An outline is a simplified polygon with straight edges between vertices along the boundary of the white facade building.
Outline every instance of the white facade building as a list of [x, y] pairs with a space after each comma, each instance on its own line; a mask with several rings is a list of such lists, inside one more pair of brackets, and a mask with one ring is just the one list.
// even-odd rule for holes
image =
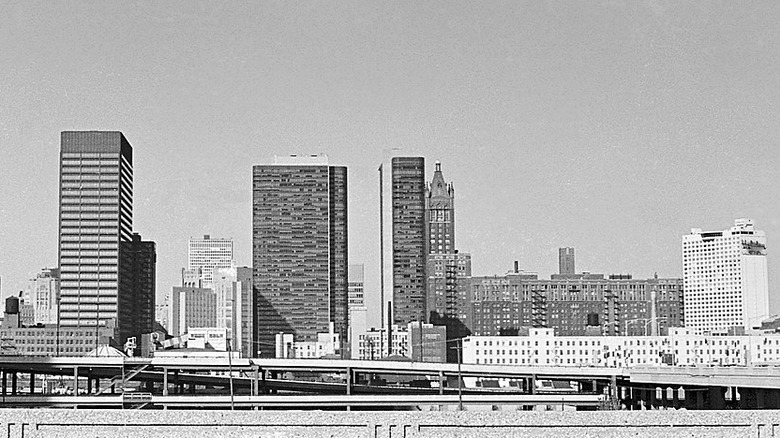
[[294, 335], [290, 333], [278, 333], [275, 337], [275, 358], [319, 358], [329, 356], [340, 356], [341, 343], [339, 334], [335, 332], [335, 325], [330, 323], [329, 333], [317, 333], [317, 341], [294, 341]]
[[766, 238], [764, 232], [755, 230], [751, 219], [736, 219], [734, 227], [724, 231], [704, 232], [700, 229], [692, 229], [691, 234], [682, 236], [683, 281], [684, 285], [685, 325], [697, 334], [720, 334], [742, 329], [748, 331], [760, 325], [762, 318], [769, 315], [769, 298], [766, 253]]
[[59, 269], [55, 268], [51, 268], [43, 270], [30, 280], [28, 285], [27, 298], [34, 309], [34, 324], [58, 324], [59, 295]]
[[727, 336], [711, 336], [697, 335], [685, 328], [669, 328], [669, 336], [574, 336], [560, 337], [554, 336], [554, 329], [544, 328], [529, 329], [529, 336], [482, 336], [465, 338], [463, 345], [463, 363], [509, 365], [625, 367], [680, 366], [710, 366], [777, 364], [780, 360], [780, 335], [774, 334]]
[[244, 332], [242, 328], [244, 316], [242, 312], [243, 303], [242, 286], [237, 277], [237, 268], [232, 267], [230, 268], [217, 268], [213, 274], [212, 288], [216, 296], [216, 327], [225, 327], [228, 331], [228, 336], [231, 341], [231, 346], [234, 351], [240, 350], [245, 343], [243, 338]]
[[214, 271], [219, 268], [229, 268], [234, 267], [233, 254], [233, 243], [232, 239], [214, 238], [208, 235], [204, 235], [202, 239], [190, 239], [188, 246], [188, 270], [193, 271], [199, 269], [201, 270], [201, 287], [208, 288], [212, 288], [213, 277]]

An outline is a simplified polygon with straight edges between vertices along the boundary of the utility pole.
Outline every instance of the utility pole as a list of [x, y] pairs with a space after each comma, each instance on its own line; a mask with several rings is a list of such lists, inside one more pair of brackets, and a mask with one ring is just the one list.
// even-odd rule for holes
[[227, 351], [228, 355], [229, 375], [230, 402], [231, 410], [234, 410], [234, 388], [233, 383], [232, 366], [231, 339], [227, 337]]
[[462, 339], [457, 339], [454, 341], [458, 341], [458, 345], [450, 348], [456, 349], [458, 352], [458, 365], [457, 369], [458, 373], [458, 410], [463, 412], [462, 387], [462, 374], [461, 370], [462, 354]]

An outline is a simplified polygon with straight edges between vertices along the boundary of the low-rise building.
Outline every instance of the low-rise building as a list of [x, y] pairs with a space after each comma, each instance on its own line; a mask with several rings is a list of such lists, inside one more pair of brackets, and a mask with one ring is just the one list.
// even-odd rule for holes
[[463, 362], [478, 364], [561, 366], [633, 367], [642, 366], [742, 366], [780, 363], [780, 334], [768, 334], [732, 336], [712, 336], [696, 335], [688, 328], [670, 328], [668, 336], [555, 336], [552, 328], [530, 328], [525, 336], [476, 336], [463, 339]]

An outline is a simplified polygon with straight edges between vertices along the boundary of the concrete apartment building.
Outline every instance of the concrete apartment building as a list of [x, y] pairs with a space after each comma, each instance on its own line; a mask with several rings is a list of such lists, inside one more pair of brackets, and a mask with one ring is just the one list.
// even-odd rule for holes
[[734, 226], [726, 230], [705, 232], [698, 228], [692, 229], [690, 234], [682, 237], [683, 279], [684, 283], [686, 314], [686, 326], [698, 334], [719, 334], [749, 331], [761, 325], [761, 320], [769, 315], [769, 296], [766, 251], [766, 237], [764, 231], [755, 230], [752, 219], [737, 219]]
[[326, 156], [294, 156], [290, 157], [276, 157], [274, 164], [253, 166], [253, 276], [257, 349], [262, 352], [261, 357], [275, 356], [276, 333], [292, 334], [295, 342], [317, 342], [317, 333], [328, 332], [331, 322], [342, 343], [347, 339], [348, 324], [347, 196], [347, 168], [342, 166], [330, 166]]
[[683, 303], [682, 280], [657, 278], [645, 279], [634, 279], [629, 275], [576, 274], [554, 275], [548, 280], [538, 278], [537, 274], [517, 270], [502, 276], [472, 277], [467, 326], [474, 335], [483, 336], [513, 335], [524, 327], [554, 328], [557, 336], [581, 336], [590, 334], [609, 335], [629, 335], [633, 336], [664, 333], [671, 327], [682, 327], [685, 321]]

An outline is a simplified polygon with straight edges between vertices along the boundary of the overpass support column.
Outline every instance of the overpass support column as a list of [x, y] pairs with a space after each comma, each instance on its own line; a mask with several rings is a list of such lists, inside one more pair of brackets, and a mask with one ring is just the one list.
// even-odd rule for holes
[[259, 373], [260, 375], [260, 370], [259, 366], [256, 366], [254, 370], [254, 378], [252, 388], [252, 395], [256, 396], [259, 395], [259, 384], [260, 378]]
[[439, 373], [439, 395], [443, 395], [444, 393], [444, 384], [445, 380], [444, 378], [444, 374], [443, 370], [440, 370]]
[[163, 382], [162, 395], [164, 396], [168, 396], [169, 394], [168, 381], [168, 369], [164, 367], [163, 370]]
[[666, 387], [662, 387], [661, 390], [661, 406], [665, 409], [666, 409], [670, 408], [670, 404], [669, 395], [670, 388]]
[[351, 396], [352, 392], [353, 378], [353, 373], [351, 367], [347, 367], [345, 371], [346, 375], [345, 384], [346, 382], [346, 394]]
[[34, 394], [35, 382], [35, 375], [34, 373], [30, 373], [30, 394]]
[[14, 371], [11, 376], [11, 395], [17, 395], [17, 373], [18, 372]]
[[78, 396], [78, 384], [79, 368], [78, 366], [74, 366], [73, 383], [73, 394], [74, 396]]
[[674, 409], [679, 409], [683, 407], [684, 405], [684, 396], [680, 393], [684, 390], [680, 387], [675, 387], [677, 388], [672, 388], [672, 405]]
[[536, 393], [536, 375], [534, 374], [530, 377], [529, 381], [530, 389], [530, 393], [531, 395], [535, 395]]
[[707, 394], [708, 398], [707, 408], [713, 410], [725, 410], [725, 388], [719, 387], [709, 387]]
[[610, 402], [612, 403], [613, 409], [619, 408], [618, 391], [616, 375], [612, 375], [610, 382], [610, 389], [609, 394]]

